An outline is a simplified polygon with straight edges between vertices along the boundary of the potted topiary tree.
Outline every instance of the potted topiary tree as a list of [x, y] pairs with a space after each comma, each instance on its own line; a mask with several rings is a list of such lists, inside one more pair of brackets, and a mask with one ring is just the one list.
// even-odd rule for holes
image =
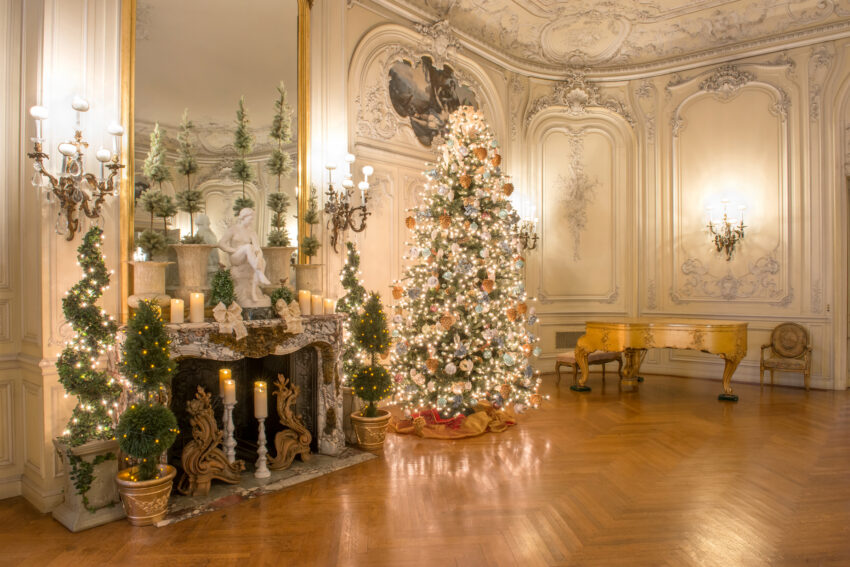
[[163, 404], [165, 397], [164, 393], [176, 371], [176, 362], [170, 359], [169, 347], [170, 341], [165, 331], [159, 306], [152, 301], [141, 301], [127, 327], [127, 337], [122, 348], [122, 373], [131, 386], [129, 394], [132, 401], [128, 409], [121, 415], [117, 429], [117, 437], [120, 448], [125, 454], [135, 459], [137, 464], [118, 473], [117, 483], [127, 517], [133, 525], [148, 525], [160, 521], [166, 514], [168, 501], [176, 471], [174, 467], [160, 463], [161, 457], [175, 441], [178, 431], [176, 418], [170, 409]]
[[178, 209], [189, 214], [190, 222], [190, 233], [182, 238], [181, 242], [173, 245], [177, 258], [179, 278], [179, 286], [176, 291], [176, 295], [188, 304], [192, 292], [207, 292], [207, 268], [210, 252], [214, 249], [212, 245], [205, 243], [203, 238], [195, 234], [194, 215], [203, 211], [203, 197], [201, 192], [191, 188], [191, 176], [199, 170], [190, 135], [195, 126], [188, 116], [188, 108], [183, 112], [178, 139], [178, 154], [177, 169], [180, 174], [186, 177], [186, 189], [176, 194], [176, 204]]
[[364, 305], [363, 312], [354, 318], [351, 327], [352, 337], [369, 358], [369, 363], [359, 365], [352, 373], [350, 379], [354, 394], [368, 405], [362, 410], [353, 412], [350, 418], [358, 440], [358, 446], [366, 451], [377, 452], [382, 451], [387, 428], [391, 415], [387, 410], [377, 409], [377, 402], [389, 396], [392, 391], [392, 383], [389, 373], [378, 361], [378, 357], [388, 351], [391, 342], [386, 319], [379, 296], [373, 292]]
[[317, 293], [322, 292], [322, 264], [313, 264], [312, 259], [317, 253], [322, 244], [314, 234], [314, 228], [320, 221], [316, 186], [311, 186], [308, 208], [304, 217], [304, 221], [307, 226], [306, 233], [301, 240], [301, 251], [307, 258], [307, 264], [296, 264], [296, 283], [298, 289], [307, 290]]
[[[362, 309], [367, 293], [360, 278], [360, 256], [353, 242], [348, 241], [346, 245], [347, 251], [346, 262], [340, 274], [340, 279], [342, 286], [346, 293], [336, 303], [336, 312], [347, 315], [343, 322], [343, 331], [341, 360], [342, 364], [342, 383], [344, 416], [349, 416], [353, 411], [362, 409], [362, 403], [354, 394], [351, 387], [351, 375], [358, 366], [366, 362], [369, 356], [352, 334], [351, 327], [352, 323]], [[343, 423], [347, 442], [357, 443], [350, 419], [346, 418]]]
[[268, 245], [262, 248], [266, 264], [266, 274], [271, 283], [270, 291], [286, 282], [290, 276], [292, 255], [296, 248], [291, 246], [285, 223], [286, 213], [289, 206], [289, 197], [281, 191], [282, 178], [290, 176], [293, 170], [291, 156], [282, 148], [291, 141], [291, 118], [292, 110], [287, 101], [287, 94], [283, 81], [277, 86], [278, 96], [274, 104], [275, 112], [269, 136], [276, 145], [266, 163], [267, 171], [271, 174], [277, 176], [277, 192], [269, 194], [266, 203], [272, 212], [271, 227], [268, 237]]
[[53, 439], [56, 450], [65, 467], [66, 477], [63, 503], [53, 511], [53, 516], [70, 530], [76, 532], [124, 517], [113, 480], [118, 468], [118, 446], [114, 432], [114, 409], [121, 393], [121, 387], [101, 367], [101, 358], [115, 341], [116, 323], [96, 303], [111, 280], [101, 252], [102, 229], [93, 226], [86, 234], [78, 250], [78, 260], [83, 272], [81, 280], [72, 287], [62, 300], [63, 314], [73, 330], [73, 337], [66, 344], [56, 364], [59, 381], [68, 393], [78, 399], [63, 436]]
[[245, 184], [254, 180], [254, 171], [246, 160], [253, 146], [254, 138], [248, 126], [249, 122], [245, 108], [245, 100], [243, 95], [239, 101], [236, 116], [236, 123], [237, 127], [234, 133], [234, 142], [233, 146], [239, 156], [234, 160], [231, 172], [232, 177], [243, 185], [241, 196], [236, 199], [233, 206], [234, 215], [238, 216], [240, 211], [245, 208], [254, 208], [255, 202], [245, 194]]

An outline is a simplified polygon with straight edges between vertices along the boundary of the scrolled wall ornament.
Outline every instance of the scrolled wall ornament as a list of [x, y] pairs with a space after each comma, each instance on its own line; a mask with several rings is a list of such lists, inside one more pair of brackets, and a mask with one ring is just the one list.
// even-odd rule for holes
[[563, 80], [556, 84], [551, 94], [536, 99], [527, 112], [525, 120], [526, 128], [530, 125], [535, 116], [547, 108], [554, 106], [566, 107], [568, 115], [575, 116], [585, 115], [590, 109], [596, 108], [605, 109], [622, 117], [631, 126], [635, 126], [635, 120], [631, 112], [625, 104], [611, 97], [603, 97], [599, 87], [586, 78], [586, 70], [570, 69]]

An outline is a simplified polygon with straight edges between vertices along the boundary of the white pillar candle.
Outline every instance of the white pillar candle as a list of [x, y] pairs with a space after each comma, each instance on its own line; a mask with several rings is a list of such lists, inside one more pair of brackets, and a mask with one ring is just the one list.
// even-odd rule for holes
[[254, 381], [254, 414], [257, 419], [268, 417], [267, 396], [267, 383], [263, 381]]
[[236, 404], [235, 380], [231, 379], [227, 379], [223, 381], [224, 388], [223, 389], [223, 402], [226, 404]]
[[190, 298], [190, 323], [204, 323], [204, 294], [199, 292], [196, 293], [191, 293]]
[[170, 305], [171, 315], [171, 323], [178, 324], [184, 323], [184, 302], [182, 299], [178, 299], [174, 298], [176, 299], [171, 299]]
[[308, 290], [299, 290], [298, 295], [299, 305], [302, 315], [310, 315], [311, 311], [311, 292]]
[[232, 373], [230, 369], [226, 368], [221, 368], [219, 371], [219, 392], [221, 397], [224, 397], [224, 393], [225, 387], [224, 382], [232, 378]]
[[323, 315], [323, 305], [322, 300], [323, 300], [322, 296], [314, 293], [311, 297], [311, 315]]
[[335, 300], [331, 298], [324, 298], [324, 315], [334, 314], [335, 304]]

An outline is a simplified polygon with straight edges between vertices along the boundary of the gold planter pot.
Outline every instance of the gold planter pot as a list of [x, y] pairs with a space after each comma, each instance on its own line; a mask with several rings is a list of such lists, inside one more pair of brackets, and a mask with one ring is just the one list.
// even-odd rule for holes
[[358, 441], [358, 447], [369, 452], [378, 453], [382, 452], [387, 430], [391, 415], [388, 411], [379, 409], [377, 417], [366, 417], [362, 416], [360, 410], [350, 414], [350, 418]]
[[159, 478], [145, 481], [134, 481], [130, 479], [137, 473], [138, 467], [132, 467], [119, 472], [116, 479], [118, 489], [127, 517], [131, 524], [138, 526], [150, 525], [162, 520], [165, 516], [172, 487], [172, 482], [176, 474], [176, 469], [169, 465], [159, 465], [160, 473]]

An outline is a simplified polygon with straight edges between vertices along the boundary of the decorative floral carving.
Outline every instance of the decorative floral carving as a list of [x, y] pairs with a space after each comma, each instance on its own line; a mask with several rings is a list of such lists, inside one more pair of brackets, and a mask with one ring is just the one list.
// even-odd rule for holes
[[812, 48], [809, 63], [808, 73], [809, 83], [810, 103], [809, 108], [811, 121], [817, 121], [819, 117], [823, 83], [827, 76], [834, 57], [834, 46], [831, 44], [823, 44]]
[[361, 96], [356, 97], [355, 102], [358, 106], [357, 125], [357, 135], [374, 139], [389, 140], [393, 138], [398, 134], [399, 128], [405, 122], [393, 112], [390, 106], [385, 83], [382, 81], [376, 84], [367, 87], [365, 93]]
[[580, 247], [582, 234], [586, 228], [588, 208], [595, 198], [595, 189], [599, 184], [598, 180], [592, 179], [584, 172], [584, 155], [583, 130], [575, 132], [570, 131], [570, 151], [569, 172], [565, 175], [559, 175], [558, 182], [562, 196], [562, 204], [568, 229], [572, 237], [573, 253], [573, 260], [581, 261]]
[[750, 82], [755, 80], [755, 75], [749, 72], [739, 70], [737, 65], [722, 65], [716, 69], [711, 75], [700, 83], [699, 89], [703, 91], [710, 92], [722, 93], [728, 96], [736, 92], [743, 86]]
[[813, 282], [811, 292], [811, 309], [813, 313], [823, 313], [823, 294], [821, 281], [822, 280], [818, 279]]
[[681, 266], [680, 271], [685, 277], [684, 283], [675, 292], [671, 292], [671, 299], [676, 303], [684, 303], [692, 299], [722, 299], [726, 300], [745, 299], [776, 299], [786, 303], [791, 301], [783, 296], [779, 285], [780, 263], [771, 255], [758, 258], [747, 265], [747, 273], [741, 276], [735, 276], [730, 269], [723, 276], [714, 276], [698, 258], [688, 258]]
[[450, 60], [451, 60], [462, 47], [460, 41], [455, 37], [450, 24], [447, 19], [442, 19], [430, 25], [415, 24], [415, 28], [430, 44], [426, 47], [433, 58], [435, 66], [442, 67]]
[[632, 126], [636, 122], [625, 104], [611, 97], [603, 98], [598, 86], [587, 80], [584, 71], [572, 69], [567, 71], [566, 78], [555, 85], [553, 93], [535, 100], [528, 111], [525, 122], [527, 127], [536, 115], [543, 110], [552, 106], [558, 106], [565, 107], [568, 115], [579, 116], [587, 113], [589, 108], [600, 108], [608, 110], [623, 117]]
[[647, 307], [652, 310], [657, 309], [657, 290], [656, 281], [653, 279], [649, 281], [647, 287]]

